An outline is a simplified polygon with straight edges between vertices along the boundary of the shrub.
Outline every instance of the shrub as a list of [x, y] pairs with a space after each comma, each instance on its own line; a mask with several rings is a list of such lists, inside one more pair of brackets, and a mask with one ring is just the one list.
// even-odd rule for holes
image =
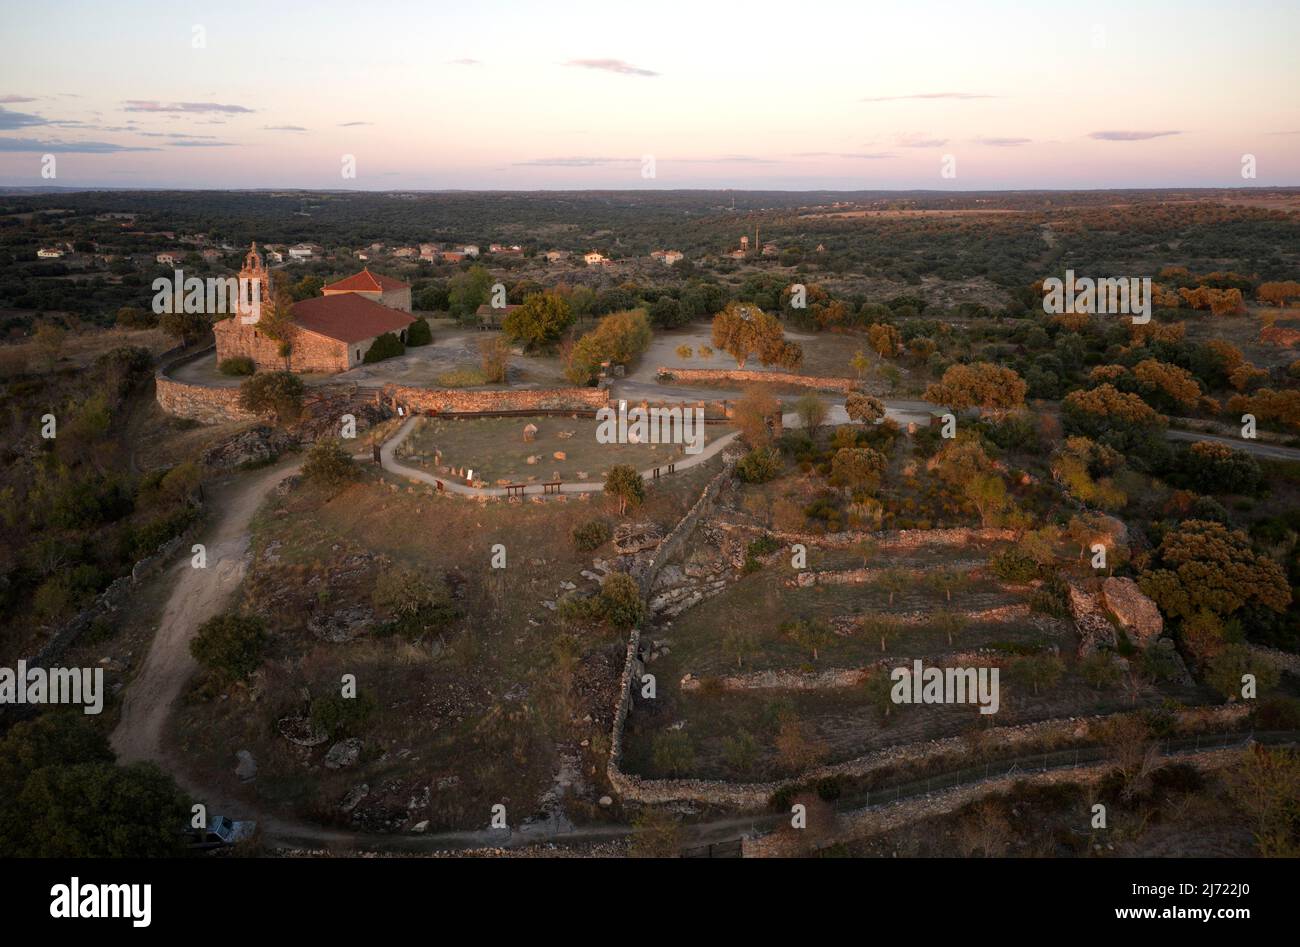
[[331, 740], [360, 733], [372, 715], [376, 706], [374, 698], [367, 692], [362, 691], [350, 699], [339, 694], [333, 694], [312, 700], [310, 715], [314, 730], [327, 733]]
[[573, 527], [571, 534], [572, 540], [576, 549], [583, 552], [594, 551], [610, 539], [611, 531], [607, 522], [602, 519], [593, 519]]
[[332, 489], [337, 489], [359, 478], [360, 471], [352, 457], [335, 442], [330, 439], [315, 443], [308, 453], [302, 469], [303, 476], [308, 482], [320, 484]]
[[1005, 582], [1021, 584], [1029, 582], [1038, 576], [1038, 565], [1033, 558], [1016, 548], [1010, 548], [998, 554], [992, 558], [990, 563], [993, 573]]
[[683, 730], [669, 730], [655, 735], [652, 750], [655, 767], [661, 772], [671, 776], [676, 776], [691, 769], [694, 764], [695, 752], [689, 736]]
[[614, 627], [619, 630], [627, 630], [639, 623], [644, 615], [644, 606], [639, 587], [634, 579], [625, 573], [610, 573], [603, 582], [600, 594], [601, 610], [604, 618]]
[[407, 339], [406, 346], [411, 347], [418, 347], [431, 344], [433, 340], [432, 331], [426, 319], [421, 317], [409, 326], [407, 333]]
[[394, 357], [403, 355], [405, 351], [405, 346], [395, 334], [388, 332], [377, 337], [365, 354], [363, 360], [364, 364], [373, 364]]
[[249, 357], [245, 356], [233, 356], [222, 361], [218, 367], [219, 373], [229, 376], [252, 376], [256, 370], [255, 362]]
[[229, 613], [215, 616], [204, 623], [190, 644], [190, 652], [202, 666], [227, 682], [245, 679], [260, 666], [267, 640], [264, 623], [257, 617]]
[[395, 619], [385, 630], [397, 633], [408, 639], [415, 639], [427, 632], [438, 634], [445, 630], [460, 615], [444, 582], [410, 568], [401, 567], [380, 572], [372, 596], [374, 605], [392, 614]]
[[741, 480], [748, 483], [764, 483], [775, 479], [780, 472], [780, 455], [778, 451], [770, 447], [761, 447], [750, 451], [736, 466], [736, 471]]

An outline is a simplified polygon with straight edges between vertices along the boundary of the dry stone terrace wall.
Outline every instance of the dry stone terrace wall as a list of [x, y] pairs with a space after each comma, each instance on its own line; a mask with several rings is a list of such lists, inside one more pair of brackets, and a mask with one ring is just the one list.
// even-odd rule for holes
[[722, 529], [746, 533], [760, 534], [764, 533], [783, 543], [800, 543], [810, 547], [847, 549], [868, 541], [892, 548], [915, 548], [929, 545], [952, 546], [1016, 541], [1020, 534], [1015, 530], [1004, 528], [964, 528], [884, 531], [874, 532], [854, 531], [820, 534], [770, 530], [752, 524], [717, 522], [717, 526]]
[[431, 411], [448, 414], [501, 411], [552, 410], [590, 410], [607, 406], [609, 400], [607, 391], [597, 388], [523, 389], [503, 390], [429, 389], [409, 386], [385, 385], [380, 395], [383, 400], [418, 411]]
[[[667, 536], [661, 541], [648, 565], [638, 579], [642, 597], [647, 596], [661, 568], [680, 547], [703, 515], [713, 504], [722, 488], [733, 475], [736, 457], [725, 451], [723, 457], [724, 468], [708, 483], [694, 505]], [[623, 786], [628, 778], [621, 771], [623, 736], [626, 718], [631, 706], [632, 689], [639, 686], [643, 665], [639, 657], [640, 627], [636, 626], [630, 632], [613, 718], [607, 772], [611, 787], [623, 794]]]
[[857, 390], [858, 384], [853, 379], [845, 378], [808, 376], [790, 373], [772, 372], [736, 369], [669, 369], [660, 367], [657, 374], [670, 377], [674, 382], [711, 384], [721, 382], [746, 385], [761, 384], [807, 388], [817, 390], [846, 393]]
[[[611, 761], [609, 776], [612, 785], [624, 799], [647, 804], [662, 804], [688, 801], [746, 809], [762, 809], [774, 793], [783, 787], [815, 782], [830, 777], [862, 777], [875, 770], [903, 763], [918, 764], [950, 756], [959, 758], [970, 753], [970, 741], [964, 735], [923, 742], [890, 746], [847, 762], [819, 767], [796, 778], [760, 783], [733, 783], [717, 780], [668, 779], [654, 780], [623, 774]], [[1095, 727], [1114, 717], [1098, 716], [1063, 718], [989, 730], [985, 750], [1009, 751], [1046, 741], [1085, 741]], [[1241, 722], [1250, 713], [1251, 707], [1241, 703], [1212, 707], [1190, 708], [1176, 712], [1178, 730], [1190, 733], [1205, 729], [1228, 728]]]
[[[842, 838], [858, 838], [896, 829], [922, 819], [952, 813], [973, 801], [995, 793], [1011, 791], [1017, 783], [1027, 783], [1038, 786], [1071, 783], [1094, 784], [1113, 768], [1113, 764], [1104, 762], [1037, 773], [1027, 772], [982, 781], [914, 799], [856, 811], [840, 816], [836, 834]], [[745, 858], [783, 857], [789, 853], [788, 839], [777, 833], [742, 838], [742, 853]], [[1239, 748], [1232, 747], [1189, 754], [1180, 754], [1172, 759], [1204, 771], [1212, 771], [1232, 764], [1240, 752]]]

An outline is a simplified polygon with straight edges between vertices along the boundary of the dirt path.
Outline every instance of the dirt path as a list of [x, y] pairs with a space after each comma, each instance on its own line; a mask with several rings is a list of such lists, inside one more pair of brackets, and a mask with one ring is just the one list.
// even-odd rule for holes
[[207, 551], [207, 568], [192, 569], [188, 557], [159, 579], [174, 582], [155, 636], [139, 674], [127, 687], [119, 723], [110, 740], [122, 763], [143, 760], [165, 762], [160, 738], [171, 709], [197, 667], [188, 647], [201, 623], [224, 609], [246, 572], [251, 519], [268, 492], [278, 483], [297, 469], [300, 461], [256, 474], [215, 505], [214, 518], [202, 536]]

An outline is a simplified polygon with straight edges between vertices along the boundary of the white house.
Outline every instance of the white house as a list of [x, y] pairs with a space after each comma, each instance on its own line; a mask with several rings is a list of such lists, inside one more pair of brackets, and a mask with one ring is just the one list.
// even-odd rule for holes
[[37, 253], [38, 258], [45, 259], [56, 259], [64, 256], [65, 251], [58, 248], [40, 248]]
[[303, 261], [312, 259], [314, 251], [313, 245], [303, 243], [292, 246], [288, 249], [288, 254], [291, 261]]
[[461, 252], [466, 256], [475, 258], [479, 256], [480, 252], [479, 246], [475, 245], [466, 245], [461, 248]]
[[596, 251], [592, 251], [585, 254], [583, 259], [587, 265], [599, 265], [606, 264], [610, 262], [604, 255]]

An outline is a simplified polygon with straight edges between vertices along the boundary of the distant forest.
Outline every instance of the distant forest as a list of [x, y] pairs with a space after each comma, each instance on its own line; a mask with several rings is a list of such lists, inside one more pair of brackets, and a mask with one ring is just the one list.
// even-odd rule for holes
[[[553, 248], [574, 251], [597, 249], [615, 259], [645, 256], [655, 249], [677, 249], [699, 264], [702, 278], [735, 270], [717, 255], [737, 247], [741, 234], [778, 245], [778, 256], [753, 261], [756, 265], [793, 267], [825, 277], [852, 276], [918, 286], [926, 278], [953, 281], [978, 279], [1014, 291], [1070, 266], [1081, 274], [1152, 275], [1166, 265], [1182, 265], [1196, 272], [1231, 271], [1263, 280], [1293, 279], [1300, 265], [1300, 217], [1264, 205], [1227, 202], [1246, 196], [1296, 197], [1295, 190], [1240, 191], [810, 192], [702, 191], [461, 192], [105, 191], [9, 192], [0, 196], [0, 307], [22, 310], [65, 310], [99, 322], [123, 305], [142, 305], [155, 267], [121, 260], [87, 271], [35, 258], [38, 247], [70, 242], [78, 250], [139, 256], [180, 247], [156, 232], [204, 233], [213, 244], [314, 242], [330, 250], [427, 242], [458, 244], [518, 243], [531, 255]], [[129, 228], [94, 216], [113, 212], [139, 215]], [[423, 265], [432, 278], [455, 271]], [[219, 273], [231, 260], [210, 268]]]

